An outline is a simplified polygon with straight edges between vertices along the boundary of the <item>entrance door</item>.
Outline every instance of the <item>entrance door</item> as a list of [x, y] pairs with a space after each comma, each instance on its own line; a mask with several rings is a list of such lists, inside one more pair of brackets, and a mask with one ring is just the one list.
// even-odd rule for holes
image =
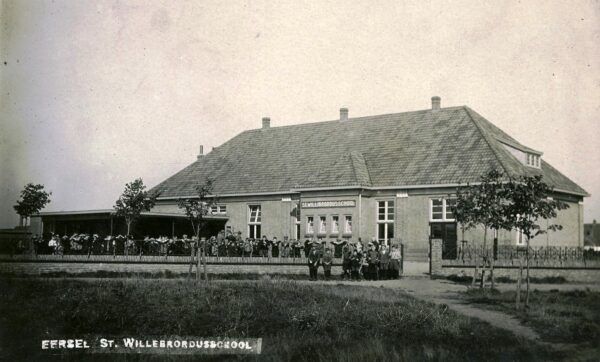
[[432, 239], [442, 239], [442, 259], [457, 259], [457, 228], [455, 223], [435, 222], [437, 223], [430, 223], [431, 234], [430, 234]]

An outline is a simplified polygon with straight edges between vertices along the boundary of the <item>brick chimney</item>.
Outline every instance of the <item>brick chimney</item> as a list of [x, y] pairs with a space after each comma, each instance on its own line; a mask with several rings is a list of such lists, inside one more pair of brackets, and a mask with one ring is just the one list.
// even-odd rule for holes
[[270, 128], [270, 118], [268, 117], [263, 117], [262, 120], [262, 129], [266, 129]]
[[203, 153], [203, 145], [200, 145], [199, 148], [199, 153], [197, 157], [199, 159], [203, 157], [204, 156]]
[[441, 107], [441, 98], [438, 96], [434, 96], [431, 98], [432, 104], [432, 110], [439, 110]]
[[340, 121], [347, 121], [348, 119], [348, 108], [340, 108]]

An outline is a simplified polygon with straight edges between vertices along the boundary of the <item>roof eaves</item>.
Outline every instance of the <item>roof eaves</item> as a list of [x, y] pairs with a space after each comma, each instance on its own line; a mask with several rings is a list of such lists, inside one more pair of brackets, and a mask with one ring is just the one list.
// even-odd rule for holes
[[543, 152], [535, 150], [525, 146], [516, 143], [502, 138], [496, 137], [495, 138], [495, 139], [502, 143], [526, 153], [533, 153], [537, 155], [542, 156]]

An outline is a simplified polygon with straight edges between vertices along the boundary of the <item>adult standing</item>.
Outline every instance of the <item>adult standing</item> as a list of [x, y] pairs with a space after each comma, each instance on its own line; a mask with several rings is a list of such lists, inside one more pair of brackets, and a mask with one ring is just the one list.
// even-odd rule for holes
[[375, 244], [370, 243], [369, 245], [369, 249], [367, 253], [367, 260], [366, 260], [368, 265], [367, 274], [369, 279], [373, 280], [377, 280], [378, 278], [378, 266], [379, 262], [378, 258], [378, 254], [375, 248]]
[[380, 248], [378, 258], [379, 256], [379, 277], [382, 279], [389, 279], [390, 275], [389, 271], [390, 259], [391, 261], [389, 248], [384, 244], [382, 244]]
[[342, 247], [342, 279], [351, 277], [351, 260], [354, 249], [351, 244], [348, 243]]
[[317, 280], [318, 270], [318, 269], [320, 262], [321, 256], [316, 248], [312, 248], [309, 253], [307, 258], [309, 267], [310, 280]]
[[394, 244], [392, 247], [392, 250], [390, 254], [390, 271], [392, 275], [393, 278], [398, 278], [401, 274], [401, 261], [402, 257], [400, 247], [399, 249], [398, 245]]

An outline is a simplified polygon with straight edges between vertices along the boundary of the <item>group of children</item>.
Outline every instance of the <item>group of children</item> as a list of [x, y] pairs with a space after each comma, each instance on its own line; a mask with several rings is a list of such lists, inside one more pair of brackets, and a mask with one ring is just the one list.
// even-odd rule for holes
[[[385, 243], [381, 244], [374, 240], [368, 244], [366, 249], [360, 241], [353, 241], [345, 242], [342, 248], [342, 279], [361, 280], [359, 279], [372, 280], [398, 279], [402, 274], [402, 252], [400, 247], [396, 243], [390, 246]], [[310, 280], [317, 280], [319, 265], [323, 267], [325, 281], [330, 279], [334, 256], [332, 249], [323, 242], [311, 247], [307, 257], [309, 269]]]
[[342, 277], [354, 280], [358, 280], [362, 278], [366, 280], [375, 280], [396, 279], [400, 277], [402, 273], [402, 256], [400, 247], [396, 244], [390, 246], [373, 241], [368, 244], [368, 249], [365, 250], [361, 243], [350, 243], [345, 246], [343, 254], [343, 272]]

